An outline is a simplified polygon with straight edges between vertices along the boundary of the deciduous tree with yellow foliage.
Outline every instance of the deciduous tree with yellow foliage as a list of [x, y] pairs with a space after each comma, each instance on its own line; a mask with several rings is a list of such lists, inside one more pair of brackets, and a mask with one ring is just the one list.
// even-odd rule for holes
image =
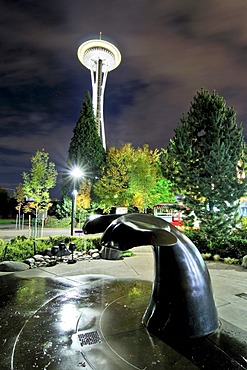
[[[112, 206], [135, 206], [141, 212], [145, 212], [146, 208], [152, 207], [158, 202], [175, 201], [173, 194], [168, 189], [170, 184], [163, 177], [161, 171], [159, 155], [159, 151], [150, 149], [148, 145], [135, 149], [129, 142], [118, 149], [114, 147], [110, 148], [107, 154], [106, 165], [104, 166], [101, 179], [94, 185], [94, 190], [99, 199], [99, 206], [108, 212]], [[162, 193], [160, 187], [160, 183], [161, 179], [167, 185]], [[159, 187], [159, 193], [157, 191]]]
[[54, 163], [49, 161], [49, 154], [42, 150], [37, 152], [31, 159], [31, 168], [30, 172], [24, 172], [22, 176], [23, 176], [23, 189], [25, 197], [30, 200], [25, 207], [26, 212], [33, 212], [37, 220], [39, 214], [49, 209], [51, 205], [50, 200], [49, 190], [56, 186], [57, 173]]

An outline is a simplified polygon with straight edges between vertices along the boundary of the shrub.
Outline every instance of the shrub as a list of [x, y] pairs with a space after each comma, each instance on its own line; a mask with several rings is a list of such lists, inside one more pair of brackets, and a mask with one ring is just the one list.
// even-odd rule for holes
[[34, 238], [29, 239], [24, 236], [19, 236], [10, 240], [10, 241], [6, 243], [0, 239], [0, 260], [3, 261], [3, 260], [22, 261], [27, 258], [31, 257], [35, 254], [43, 254], [45, 250], [53, 246], [58, 245], [63, 242], [68, 246], [72, 241], [76, 246], [76, 250], [81, 252], [86, 251], [90, 249], [100, 248], [100, 244], [101, 236], [97, 235], [91, 236], [84, 236], [79, 238], [70, 236], [58, 236], [39, 238], [34, 239]]
[[207, 240], [207, 239], [203, 233], [198, 230], [192, 229], [191, 229], [184, 231], [184, 232], [189, 239], [193, 242], [200, 252], [201, 253], [210, 253], [211, 247], [211, 241]]
[[[59, 245], [63, 241], [67, 246], [71, 243], [75, 243], [76, 247], [76, 250], [81, 252], [83, 251], [87, 251], [90, 249], [100, 249], [100, 245], [101, 235], [91, 235], [89, 236], [76, 237], [74, 236], [57, 236], [49, 237], [49, 241], [47, 241], [47, 247], [51, 247], [55, 245]], [[48, 238], [43, 238], [44, 241]]]
[[221, 258], [226, 258], [228, 257], [237, 259], [241, 259], [245, 255], [247, 255], [247, 233], [245, 232], [246, 235], [244, 237], [244, 232], [235, 233], [231, 236], [226, 239], [222, 237], [211, 239], [207, 239], [200, 230], [187, 230], [185, 233], [192, 241], [196, 246], [200, 252], [205, 254], [210, 253], [213, 255], [220, 255]]
[[48, 216], [45, 226], [47, 228], [66, 228], [70, 227], [71, 222], [71, 218], [70, 217], [59, 219], [57, 217], [53, 216]]
[[247, 268], [247, 255], [243, 257], [241, 266], [244, 268]]
[[124, 251], [119, 255], [123, 258], [130, 257], [134, 256], [134, 252], [130, 250], [126, 250], [128, 251]]
[[220, 255], [216, 254], [213, 256], [213, 260], [217, 262], [221, 260], [221, 259]]
[[224, 263], [229, 264], [239, 264], [240, 263], [238, 259], [227, 257], [225, 258], [224, 259]]
[[234, 237], [230, 237], [227, 239], [219, 239], [213, 246], [213, 250], [215, 254], [219, 254], [222, 258], [226, 258], [228, 257], [237, 259], [241, 259], [243, 256], [247, 254], [247, 239], [242, 239], [241, 237], [237, 237], [233, 236]]
[[22, 261], [31, 256], [34, 254], [34, 246], [33, 241], [32, 239], [28, 239], [24, 236], [19, 236], [6, 243], [5, 249], [3, 254], [2, 256], [2, 260], [4, 259], [5, 260]]
[[5, 249], [6, 245], [6, 244], [3, 239], [0, 239], [0, 262], [1, 260], [1, 256], [5, 255], [4, 254]]
[[202, 257], [204, 260], [208, 260], [211, 259], [212, 256], [211, 253], [202, 253]]

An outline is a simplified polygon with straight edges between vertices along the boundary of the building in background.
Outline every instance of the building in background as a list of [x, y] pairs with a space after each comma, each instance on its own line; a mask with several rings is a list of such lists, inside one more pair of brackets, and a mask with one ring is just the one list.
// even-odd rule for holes
[[91, 71], [92, 93], [92, 102], [95, 116], [98, 128], [98, 133], [101, 138], [104, 149], [106, 149], [106, 139], [104, 121], [104, 115], [103, 111], [104, 101], [104, 94], [108, 72], [109, 72], [118, 67], [121, 61], [121, 55], [118, 49], [112, 44], [108, 42], [101, 39], [101, 33], [100, 35], [100, 39], [95, 39], [85, 42], [79, 47], [78, 52], [78, 57], [81, 63]]

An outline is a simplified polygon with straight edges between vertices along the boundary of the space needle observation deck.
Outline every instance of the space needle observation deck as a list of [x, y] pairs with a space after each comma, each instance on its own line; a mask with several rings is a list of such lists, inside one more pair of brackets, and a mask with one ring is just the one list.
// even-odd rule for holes
[[103, 147], [106, 149], [106, 141], [104, 121], [103, 107], [104, 103], [104, 94], [108, 72], [109, 72], [118, 67], [121, 61], [121, 55], [118, 49], [112, 44], [106, 41], [101, 39], [101, 32], [100, 34], [100, 39], [95, 39], [84, 42], [79, 48], [77, 53], [80, 62], [91, 71], [92, 95], [92, 102], [98, 130], [99, 135], [101, 138]]

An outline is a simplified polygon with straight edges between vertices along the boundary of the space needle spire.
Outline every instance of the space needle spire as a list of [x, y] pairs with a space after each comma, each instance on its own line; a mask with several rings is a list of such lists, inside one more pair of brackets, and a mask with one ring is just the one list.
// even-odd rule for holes
[[112, 44], [102, 39], [102, 34], [100, 31], [100, 38], [87, 41], [82, 44], [79, 48], [77, 53], [80, 62], [91, 71], [92, 95], [92, 101], [93, 105], [94, 113], [96, 119], [99, 136], [101, 137], [103, 147], [106, 151], [106, 141], [103, 110], [104, 102], [104, 94], [108, 72], [112, 71], [113, 69], [117, 68], [121, 61], [121, 55], [118, 49]]

